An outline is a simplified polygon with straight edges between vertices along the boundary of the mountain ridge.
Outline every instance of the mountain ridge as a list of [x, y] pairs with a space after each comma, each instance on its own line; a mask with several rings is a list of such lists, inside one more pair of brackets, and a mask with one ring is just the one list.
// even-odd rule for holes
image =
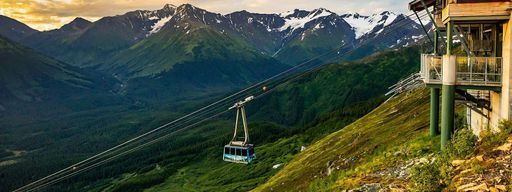
[[6, 16], [0, 15], [0, 35], [1, 35], [12, 40], [12, 41], [16, 41], [16, 42], [33, 34], [37, 32], [39, 32], [25, 24], [14, 19], [10, 18]]
[[[179, 20], [202, 23], [221, 33], [226, 33], [244, 41], [249, 45], [266, 55], [273, 57], [282, 62], [290, 65], [294, 65], [312, 56], [335, 47], [342, 46], [351, 47], [369, 38], [399, 18], [411, 19], [402, 14], [397, 14], [387, 11], [367, 16], [357, 15], [364, 20], [372, 20], [370, 27], [362, 28], [360, 23], [365, 23], [365, 21], [359, 21], [347, 14], [339, 14], [324, 8], [318, 8], [310, 11], [297, 9], [281, 13], [254, 13], [243, 10], [225, 14], [216, 13], [188, 4], [178, 5], [166, 4], [159, 10], [137, 10], [128, 12], [124, 14], [104, 17], [92, 23], [85, 29], [72, 35], [56, 35], [51, 32], [43, 32], [34, 34], [22, 41], [23, 44], [78, 67], [94, 67], [103, 64], [103, 60], [113, 57], [124, 50], [129, 49], [141, 41], [167, 29], [174, 27], [184, 27], [188, 24], [184, 22], [177, 26], [175, 20]], [[416, 22], [411, 25], [402, 27], [406, 36], [419, 36], [422, 32]], [[392, 38], [382, 47], [390, 47], [397, 46], [397, 38]], [[414, 30], [405, 30], [410, 27]], [[68, 50], [74, 50], [70, 54]]]

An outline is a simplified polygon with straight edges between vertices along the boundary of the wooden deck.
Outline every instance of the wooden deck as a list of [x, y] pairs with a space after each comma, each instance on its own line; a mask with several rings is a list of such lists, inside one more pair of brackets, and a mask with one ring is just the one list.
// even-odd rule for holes
[[504, 2], [489, 2], [467, 3], [453, 3], [449, 4], [443, 9], [442, 14], [442, 19], [444, 23], [451, 21], [469, 21], [500, 20], [508, 20], [510, 17], [510, 10], [512, 5], [510, 1], [506, 1]]

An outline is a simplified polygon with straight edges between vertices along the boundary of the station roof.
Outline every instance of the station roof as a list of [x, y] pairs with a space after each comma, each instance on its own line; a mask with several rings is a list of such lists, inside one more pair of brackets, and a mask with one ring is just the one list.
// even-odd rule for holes
[[409, 9], [412, 11], [421, 11], [425, 9], [425, 7], [423, 5], [422, 1], [425, 3], [426, 7], [430, 7], [434, 5], [435, 5], [436, 1], [437, 0], [414, 0], [409, 3]]

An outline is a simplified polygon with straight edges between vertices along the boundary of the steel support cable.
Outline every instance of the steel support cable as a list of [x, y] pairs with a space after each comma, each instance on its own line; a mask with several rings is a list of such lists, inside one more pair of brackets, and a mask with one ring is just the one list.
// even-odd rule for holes
[[[106, 159], [101, 161], [77, 170], [50, 181], [47, 182], [26, 191], [35, 191], [46, 187], [63, 180], [81, 173], [94, 168], [100, 166], [113, 160], [117, 158], [128, 154], [132, 152], [136, 151], [145, 147], [156, 143], [162, 141], [179, 132], [187, 129], [192, 128], [201, 123], [224, 114], [231, 110], [226, 110], [211, 116], [193, 124], [166, 134], [150, 141], [136, 147], [128, 150], [116, 155], [110, 157]], [[259, 95], [255, 97], [255, 99], [259, 98], [267, 93], [264, 92]]]
[[[125, 142], [107, 150], [93, 156], [89, 158], [78, 163], [72, 165], [57, 172], [47, 176], [29, 184], [24, 186], [24, 187], [14, 190], [14, 192], [21, 191], [25, 190], [24, 189], [36, 184], [42, 182], [47, 179], [58, 175], [67, 171], [72, 171], [73, 169], [74, 168], [82, 166], [87, 163], [92, 161], [93, 162], [104, 155], [108, 155], [108, 153], [127, 145], [137, 140], [149, 135], [153, 133], [155, 133], [169, 126], [179, 122], [187, 118], [192, 117], [194, 117], [191, 115], [204, 111], [211, 106], [215, 106], [215, 104], [221, 103], [218, 101], [209, 105], [184, 116], [171, 122], [165, 124], [157, 128], [145, 133], [144, 134], [137, 137], [129, 140]], [[236, 96], [235, 94], [232, 95], [227, 97], [220, 101], [229, 99], [228, 98]]]
[[[117, 158], [138, 150], [150, 145], [157, 143], [164, 140], [177, 133], [196, 126], [204, 122], [219, 116], [226, 113], [230, 111], [229, 109], [218, 113], [212, 116], [210, 116], [200, 121], [193, 124], [177, 130], [171, 132], [143, 144], [129, 150], [123, 152], [114, 156], [110, 157], [109, 158], [83, 168], [78, 169], [69, 174], [63, 176], [36, 187], [32, 189], [26, 190], [29, 191], [35, 191], [46, 187], [63, 180], [70, 177], [74, 176], [78, 174], [94, 168], [100, 166], [113, 160]], [[261, 98], [262, 95], [266, 95], [266, 92], [264, 92], [259, 95], [254, 97], [256, 98], [254, 99]]]
[[[219, 116], [226, 113], [230, 111], [231, 110], [225, 110], [223, 111], [218, 113], [212, 116], [210, 116], [200, 121], [193, 124], [166, 134], [136, 147], [116, 155], [109, 158], [83, 168], [77, 169], [77, 171], [74, 171], [69, 174], [60, 177], [43, 184], [34, 188], [27, 190], [28, 191], [36, 191], [44, 188], [58, 182], [81, 173], [94, 168], [100, 166], [113, 160], [117, 158], [138, 150], [150, 145], [154, 144], [169, 138], [171, 136], [177, 133], [196, 126], [204, 122]], [[264, 92], [259, 95], [254, 97], [256, 98], [254, 99], [261, 98], [261, 96], [266, 94], [266, 92]]]
[[[93, 158], [89, 158], [78, 163], [72, 165], [67, 168], [63, 169], [62, 170], [39, 180], [38, 181], [38, 182], [42, 182], [45, 179], [54, 176], [58, 175], [67, 171], [71, 171], [75, 168], [83, 166], [90, 162], [93, 162], [98, 160], [98, 158], [100, 158], [105, 155], [109, 155], [109, 153], [102, 153], [101, 155], [94, 155], [97, 157]], [[115, 149], [110, 149], [110, 151], [108, 152], [113, 152], [117, 149], [122, 149], [120, 146]], [[158, 127], [160, 128], [164, 126], [169, 126], [170, 124], [171, 123], [166, 123], [168, 124]], [[156, 133], [159, 131], [163, 130], [164, 129], [159, 129], [155, 131], [152, 132]], [[24, 189], [25, 188], [20, 188], [16, 190], [14, 191], [20, 191]], [[197, 116], [196, 118], [188, 120], [186, 121], [191, 121], [197, 119]], [[179, 126], [181, 124], [173, 124], [175, 128], [175, 126]], [[124, 147], [128, 146], [128, 144], [121, 146]], [[187, 120], [184, 118], [182, 118], [182, 120]], [[182, 121], [177, 122], [178, 123]]]
[[102, 161], [98, 162], [94, 164], [73, 172], [72, 173], [58, 178], [50, 181], [49, 182], [31, 189], [27, 190], [27, 192], [34, 191], [44, 188], [65, 179], [81, 173], [88, 170], [95, 168], [111, 161], [117, 158], [138, 150], [145, 147], [156, 143], [162, 141], [175, 134], [185, 130], [196, 126], [202, 123], [212, 119], [226, 113], [230, 111], [231, 110], [225, 110], [223, 111], [218, 113], [214, 115], [204, 119], [200, 121], [182, 128], [174, 131], [170, 133], [153, 140], [145, 143], [129, 150], [111, 157]]
[[[205, 106], [188, 114], [170, 122], [156, 128], [141, 135], [124, 142], [93, 156], [79, 162], [61, 170], [24, 186], [13, 191], [15, 192], [20, 191], [37, 183], [41, 182], [46, 179], [52, 177], [61, 173], [67, 170], [71, 170], [76, 167], [80, 166], [85, 163], [93, 160], [101, 156], [126, 145], [137, 140], [146, 136], [152, 134], [165, 128], [182, 120], [192, 116], [207, 109], [227, 100], [243, 93], [259, 86], [265, 82], [273, 79], [281, 75], [293, 70], [295, 68], [299, 68], [296, 66], [291, 68], [273, 76], [268, 78], [261, 82], [253, 85], [237, 92], [221, 99], [215, 102]], [[238, 100], [233, 100], [235, 101], [230, 101], [231, 104]]]
[[[179, 118], [163, 125], [159, 127], [127, 141], [107, 150], [93, 156], [87, 159], [73, 165], [69, 166], [69, 167], [38, 180], [22, 187], [14, 191], [21, 191], [24, 189], [41, 182], [48, 178], [63, 172], [66, 170], [71, 170], [75, 167], [79, 166], [86, 162], [116, 149], [119, 148], [148, 135], [156, 132], [168, 126], [173, 124], [202, 111], [235, 96], [243, 93], [257, 87], [263, 85], [271, 80], [275, 79], [294, 70], [299, 69], [312, 61], [327, 55], [339, 49], [338, 47], [334, 49], [304, 62], [264, 80], [249, 87], [239, 91], [233, 94], [215, 102], [210, 104], [195, 111]], [[268, 95], [267, 91], [261, 95]], [[399, 22], [396, 22], [392, 24], [393, 26]], [[345, 46], [344, 44], [341, 48]], [[351, 49], [353, 50], [357, 48]]]

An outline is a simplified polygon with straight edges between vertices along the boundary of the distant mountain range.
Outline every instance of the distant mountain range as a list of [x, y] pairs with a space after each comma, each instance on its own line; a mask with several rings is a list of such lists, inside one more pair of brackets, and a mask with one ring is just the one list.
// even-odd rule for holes
[[[358, 14], [338, 14], [323, 8], [307, 11], [298, 9], [278, 14], [262, 14], [240, 11], [224, 15], [207, 11], [189, 4], [178, 6], [167, 4], [162, 9], [153, 11], [141, 10], [132, 11], [122, 15], [105, 17], [93, 22], [78, 18], [58, 29], [47, 31], [37, 31], [20, 22], [4, 16], [0, 16], [0, 34], [12, 41], [33, 49], [70, 67], [85, 68], [107, 78], [116, 78], [120, 85], [114, 92], [125, 95], [160, 98], [165, 98], [207, 90], [219, 91], [247, 85], [277, 73], [289, 67], [339, 47], [338, 53], [357, 48], [348, 59], [358, 59], [383, 49], [404, 46], [419, 40], [423, 35], [420, 25], [404, 15], [386, 11], [379, 14], [365, 16]], [[317, 57], [315, 62], [332, 62], [327, 58]], [[406, 21], [410, 24], [390, 27], [393, 23]], [[369, 40], [374, 40], [369, 45], [359, 46]], [[388, 30], [395, 30], [390, 35]]]
[[[177, 6], [167, 4], [162, 9], [153, 11], [141, 10], [134, 11], [121, 15], [106, 17], [92, 23], [79, 18], [59, 29], [36, 33], [31, 31], [19, 36], [24, 44], [76, 66], [95, 66], [105, 64], [105, 59], [116, 55], [126, 49], [133, 49], [141, 47], [139, 43], [143, 44], [159, 34], [183, 32], [185, 36], [192, 28], [205, 27], [214, 31], [242, 41], [252, 48], [263, 54], [274, 57], [284, 63], [292, 65], [325, 51], [341, 45], [353, 46], [360, 42], [384, 32], [386, 27], [395, 22], [411, 19], [403, 15], [386, 11], [379, 14], [364, 16], [356, 13], [339, 15], [326, 9], [321, 8], [310, 11], [296, 10], [278, 14], [261, 14], [242, 11], [224, 15], [207, 11], [188, 4]], [[422, 35], [419, 24], [412, 21], [410, 25], [401, 26], [402, 35], [395, 37], [388, 37], [392, 43], [385, 43], [385, 47], [397, 46], [397, 39]], [[405, 41], [398, 44], [403, 45], [407, 43]], [[2, 32], [0, 34], [9, 37]]]

